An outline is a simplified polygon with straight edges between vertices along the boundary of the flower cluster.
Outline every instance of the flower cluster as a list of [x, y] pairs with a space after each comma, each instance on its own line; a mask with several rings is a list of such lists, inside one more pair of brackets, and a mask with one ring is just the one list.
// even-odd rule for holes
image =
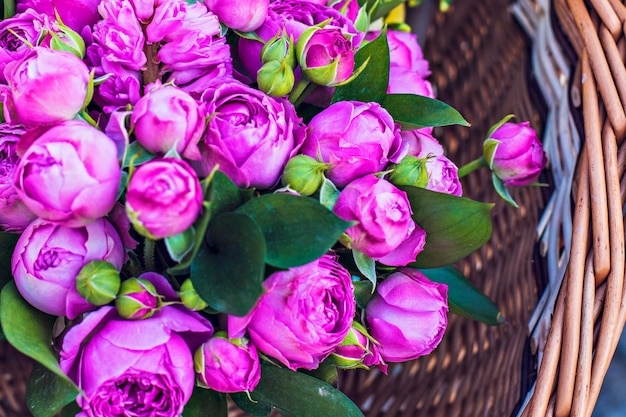
[[[399, 106], [435, 104], [428, 67], [414, 34], [392, 29], [380, 30], [375, 10], [354, 1], [268, 0], [186, 2], [182, 0], [19, 1], [17, 15], [0, 22], [0, 92], [5, 116], [0, 128], [0, 231], [19, 235], [11, 259], [13, 281], [3, 289], [3, 300], [16, 296], [47, 315], [62, 317], [54, 334], [61, 371], [81, 390], [75, 399], [84, 416], [180, 416], [197, 389], [253, 395], [263, 378], [264, 364], [273, 363], [291, 371], [318, 369], [323, 362], [340, 368], [375, 367], [386, 373], [388, 362], [408, 361], [429, 353], [441, 342], [448, 321], [447, 285], [430, 281], [418, 268], [428, 246], [431, 230], [446, 236], [447, 214], [476, 203], [463, 198], [458, 170], [433, 135], [433, 126], [465, 122], [461, 117], [430, 124], [396, 117]], [[525, 129], [519, 144], [509, 144], [517, 133], [506, 125], [490, 136], [501, 144], [491, 163], [506, 185], [529, 184], [546, 162], [536, 150], [526, 156], [530, 134]], [[390, 61], [374, 100], [345, 88], [367, 78], [370, 60]], [[441, 194], [447, 207], [438, 220], [421, 216], [416, 204], [430, 201]], [[462, 250], [474, 250], [487, 240], [474, 232], [470, 241], [461, 239]], [[9, 342], [19, 326], [2, 321]]]

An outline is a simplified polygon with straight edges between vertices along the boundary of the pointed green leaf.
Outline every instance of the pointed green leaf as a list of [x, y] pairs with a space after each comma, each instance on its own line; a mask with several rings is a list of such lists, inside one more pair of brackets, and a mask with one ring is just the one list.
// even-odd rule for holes
[[407, 0], [369, 0], [367, 5], [370, 5], [370, 10], [371, 22], [379, 18], [386, 16], [392, 10], [399, 5], [405, 2]]
[[29, 411], [36, 417], [53, 417], [58, 413], [67, 405], [75, 401], [78, 391], [75, 385], [60, 377], [40, 364], [36, 363], [33, 368], [26, 387], [26, 401]]
[[184, 417], [228, 417], [228, 406], [226, 396], [224, 393], [220, 393], [213, 390], [195, 387], [191, 397], [184, 409], [183, 414]]
[[238, 213], [223, 213], [212, 220], [207, 231], [206, 238], [207, 244], [203, 245], [191, 265], [191, 279], [194, 287], [202, 299], [211, 307], [221, 312], [239, 316], [245, 316], [254, 305], [262, 293], [263, 288], [265, 244], [262, 233], [254, 221], [244, 214]]
[[367, 305], [374, 295], [374, 284], [367, 280], [362, 280], [360, 281], [353, 281], [354, 291], [355, 295], [355, 299], [359, 308], [365, 309]]
[[324, 177], [324, 180], [320, 188], [319, 197], [320, 203], [330, 210], [332, 210], [337, 200], [340, 193], [336, 186], [328, 179]]
[[357, 267], [362, 274], [375, 286], [377, 277], [376, 274], [375, 261], [363, 253], [356, 250], [352, 249], [353, 257]]
[[399, 188], [406, 192], [412, 208], [414, 221], [427, 232], [425, 249], [418, 255], [415, 263], [409, 265], [418, 268], [434, 268], [448, 265], [466, 256], [481, 247], [491, 236], [492, 228], [490, 214], [493, 204], [480, 203], [469, 199], [409, 186], [400, 186]]
[[261, 381], [251, 394], [252, 399], [260, 403], [269, 405], [277, 408], [279, 412], [295, 417], [326, 417], [330, 416], [353, 417], [363, 417], [362, 413], [352, 401], [340, 391], [327, 383], [305, 374], [263, 363], [261, 371]]
[[179, 262], [188, 254], [192, 251], [196, 238], [195, 230], [192, 226], [177, 235], [164, 238], [166, 247], [170, 256], [174, 261]]
[[269, 416], [272, 412], [272, 408], [270, 404], [263, 402], [252, 402], [248, 397], [247, 393], [243, 392], [235, 393], [230, 395], [232, 400], [242, 410], [246, 413], [254, 417], [265, 417]]
[[258, 198], [253, 198], [241, 206], [237, 211], [248, 215], [257, 223], [264, 235], [267, 249], [265, 263], [281, 268], [287, 268], [301, 265], [311, 262], [324, 254], [332, 247], [343, 232], [351, 224], [336, 216], [333, 212], [311, 198], [281, 193], [263, 195]]
[[492, 182], [496, 191], [501, 198], [514, 207], [517, 208], [519, 207], [510, 194], [503, 181], [494, 173], [492, 173]]
[[387, 40], [387, 33], [384, 29], [381, 34], [375, 39], [359, 49], [355, 55], [355, 68], [359, 68], [368, 60], [367, 66], [362, 71], [355, 79], [348, 84], [336, 87], [331, 103], [348, 100], [367, 102], [376, 102], [381, 103], [385, 98], [388, 86], [389, 78], [389, 67], [390, 63], [389, 48]]
[[454, 125], [469, 126], [469, 124], [458, 111], [449, 105], [441, 101], [422, 96], [410, 94], [388, 94], [382, 102], [382, 106], [389, 112], [396, 122], [400, 123], [403, 130], [415, 129], [425, 127]]
[[19, 239], [19, 235], [10, 233], [0, 232], [0, 288], [4, 287], [5, 284], [12, 280], [11, 263], [12, 254], [18, 239]]
[[36, 309], [26, 302], [19, 293], [13, 281], [5, 285], [0, 295], [0, 321], [7, 340], [17, 349], [24, 354], [34, 359], [73, 386], [78, 390], [75, 386], [59, 367], [58, 360], [51, 347], [52, 337], [52, 330], [55, 318]]
[[431, 269], [421, 269], [420, 271], [432, 281], [448, 285], [448, 301], [451, 312], [466, 317], [492, 325], [498, 325], [503, 323], [504, 319], [497, 306], [484, 294], [480, 291], [456, 269], [450, 265], [446, 267]]
[[132, 165], [132, 166], [136, 167], [156, 158], [156, 155], [146, 150], [139, 142], [135, 141], [128, 145], [128, 146], [123, 165], [123, 168], [127, 168]]
[[81, 409], [76, 402], [73, 402], [64, 407], [60, 415], [60, 417], [74, 417], [79, 414], [82, 410]]

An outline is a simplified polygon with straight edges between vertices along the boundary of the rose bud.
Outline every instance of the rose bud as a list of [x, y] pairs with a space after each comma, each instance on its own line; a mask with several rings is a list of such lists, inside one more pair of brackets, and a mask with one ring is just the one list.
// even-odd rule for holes
[[131, 127], [138, 142], [149, 151], [159, 155], [163, 155], [172, 150], [189, 159], [200, 159], [197, 144], [201, 137], [205, 127], [205, 121], [201, 108], [189, 94], [176, 87], [169, 86], [159, 86], [151, 90], [135, 103], [130, 119]]
[[447, 285], [432, 282], [418, 270], [403, 268], [392, 274], [378, 284], [375, 295], [366, 307], [365, 316], [370, 328], [370, 334], [381, 344], [381, 355], [384, 360], [390, 362], [402, 362], [415, 359], [421, 356], [431, 353], [441, 341], [447, 325]]
[[72, 119], [80, 112], [86, 99], [89, 81], [89, 71], [87, 67], [80, 59], [70, 52], [56, 51], [40, 47], [34, 47], [31, 53], [21, 60], [7, 64], [4, 73], [8, 86], [4, 106], [5, 119], [13, 125], [22, 124], [26, 126], [49, 125]]
[[294, 85], [295, 79], [293, 69], [283, 61], [278, 61], [275, 60], [264, 63], [257, 73], [257, 82], [260, 90], [273, 97], [282, 97], [290, 93]]
[[303, 73], [307, 78], [318, 85], [335, 86], [349, 79], [354, 71], [354, 53], [352, 43], [340, 29], [336, 28], [325, 29], [317, 27], [311, 27], [301, 34], [296, 44], [296, 55]]
[[22, 156], [15, 172], [13, 181], [16, 191], [27, 207], [40, 217], [50, 222], [71, 227], [80, 227], [106, 215], [113, 207], [117, 199], [121, 175], [117, 148], [113, 140], [95, 128], [82, 121], [74, 120], [64, 122], [48, 130], [33, 143]]
[[76, 287], [79, 294], [90, 303], [97, 306], [106, 305], [115, 299], [120, 289], [121, 282], [120, 275], [117, 268], [109, 262], [100, 260], [95, 260], [85, 265], [80, 271], [76, 279]]
[[330, 358], [337, 367], [344, 369], [362, 368], [367, 369], [372, 366], [378, 366], [386, 375], [387, 371], [387, 366], [382, 358], [378, 344], [368, 333], [366, 329], [358, 322], [354, 322], [350, 331], [346, 337], [337, 347]]
[[268, 14], [270, 0], [207, 0], [206, 3], [210, 11], [215, 14], [222, 23], [230, 28], [244, 32], [249, 32], [253, 31], [262, 25]]
[[203, 344], [195, 353], [194, 358], [195, 370], [201, 382], [209, 388], [219, 392], [230, 393], [245, 391], [252, 392], [260, 380], [260, 362], [256, 347], [243, 338], [229, 340], [226, 336], [220, 332]]
[[407, 185], [422, 188], [426, 188], [428, 181], [428, 173], [426, 169], [427, 158], [418, 158], [412, 155], [408, 155], [403, 158], [401, 162], [393, 168], [393, 172], [389, 173], [389, 180], [395, 185]]
[[108, 220], [101, 218], [84, 227], [72, 228], [51, 224], [38, 219], [29, 225], [19, 238], [12, 257], [12, 272], [17, 287], [23, 297], [36, 308], [51, 315], [64, 316], [72, 319], [95, 307], [83, 298], [77, 291], [76, 278], [84, 265], [95, 260], [109, 261], [116, 269], [120, 270], [124, 262], [124, 248], [116, 230]]
[[535, 131], [527, 121], [519, 124], [513, 123], [505, 123], [496, 129], [483, 144], [485, 160], [497, 177], [502, 180], [505, 186], [521, 186], [528, 185], [536, 181], [547, 163], [547, 158], [540, 141]]
[[159, 308], [159, 296], [153, 284], [145, 279], [135, 278], [131, 278], [122, 282], [119, 293], [115, 300], [116, 309], [119, 315], [124, 318], [133, 320], [146, 319], [152, 316]]
[[311, 195], [317, 191], [324, 181], [324, 172], [328, 169], [329, 164], [318, 162], [310, 156], [304, 155], [297, 155], [288, 161], [281, 180], [283, 185], [288, 186], [302, 195], [307, 196]]
[[140, 166], [133, 172], [128, 185], [126, 196], [126, 207], [127, 213], [136, 231], [147, 238], [158, 239], [179, 234], [191, 226], [202, 211], [203, 193], [197, 175], [185, 161], [173, 158], [161, 158], [152, 160]]
[[191, 279], [186, 279], [182, 284], [178, 293], [178, 297], [179, 296], [184, 306], [194, 311], [199, 311], [204, 309], [208, 306], [206, 302], [200, 297], [193, 286]]
[[294, 41], [292, 36], [288, 36], [284, 30], [281, 36], [278, 35], [269, 40], [263, 47], [261, 51], [261, 59], [264, 64], [271, 61], [277, 61], [284, 62], [292, 69], [296, 67], [297, 63], [295, 55], [295, 51], [293, 45]]

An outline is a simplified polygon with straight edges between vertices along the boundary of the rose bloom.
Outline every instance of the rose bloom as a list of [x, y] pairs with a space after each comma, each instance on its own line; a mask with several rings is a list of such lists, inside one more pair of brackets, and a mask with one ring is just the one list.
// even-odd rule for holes
[[332, 164], [331, 168], [326, 172], [327, 177], [338, 187], [343, 187], [353, 180], [368, 174], [375, 173], [384, 169], [389, 162], [399, 162], [404, 155], [406, 150], [402, 145], [399, 128], [395, 124], [388, 112], [377, 103], [368, 103], [341, 101], [333, 104], [316, 115], [309, 123], [307, 138], [302, 146], [301, 153], [317, 159], [320, 155], [323, 162]]
[[354, 53], [351, 41], [337, 28], [324, 29], [314, 28], [304, 32], [298, 41], [296, 48], [299, 63], [304, 75], [316, 84], [328, 86], [335, 85], [347, 80], [352, 74], [354, 69]]
[[58, 13], [63, 23], [75, 31], [79, 33], [85, 26], [92, 25], [98, 21], [100, 17], [97, 10], [99, 0], [57, 0], [53, 1], [47, 0], [18, 0], [16, 6], [17, 12], [24, 12], [29, 9], [33, 9], [39, 13], [49, 16], [51, 19], [56, 20], [55, 11]]
[[15, 169], [19, 160], [17, 153], [17, 144], [25, 130], [18, 128], [12, 128], [5, 124], [0, 124], [0, 230], [8, 232], [22, 232], [37, 216], [26, 207], [17, 194], [13, 185], [13, 177]]
[[8, 85], [5, 89], [4, 109], [5, 119], [12, 124], [22, 124], [28, 126], [53, 124], [72, 119], [78, 114], [82, 107], [86, 98], [89, 79], [89, 71], [86, 65], [72, 53], [52, 50], [41, 47], [33, 47], [29, 55], [18, 61], [11, 62], [6, 65], [4, 72]]
[[244, 317], [229, 316], [228, 328], [230, 337], [241, 337], [247, 328], [251, 342], [262, 352], [276, 359], [291, 369], [315, 369], [335, 348], [346, 336], [350, 329], [356, 308], [350, 274], [333, 256], [325, 255], [317, 260], [305, 265], [274, 273], [264, 281], [265, 292], [250, 313]]
[[430, 353], [437, 347], [443, 337], [447, 324], [447, 314], [448, 310], [446, 285], [432, 282], [420, 272], [413, 269], [404, 268], [394, 273], [378, 284], [374, 298], [369, 302], [365, 311], [366, 320], [369, 324], [371, 335], [382, 345], [381, 354], [384, 360], [391, 362], [405, 362]]
[[426, 234], [412, 219], [412, 212], [410, 204], [405, 193], [386, 180], [377, 178], [373, 175], [367, 175], [348, 184], [340, 193], [333, 210], [339, 217], [347, 221], [353, 221], [357, 223], [349, 228], [344, 232], [351, 238], [351, 247], [384, 264], [395, 266], [403, 266], [414, 261], [417, 255], [422, 251], [425, 244]]
[[536, 181], [547, 163], [547, 158], [540, 141], [535, 131], [527, 121], [519, 124], [513, 123], [505, 123], [492, 133], [490, 139], [496, 140], [500, 142], [493, 156], [492, 165], [493, 173], [504, 182], [504, 186], [522, 186], [530, 184]]
[[12, 271], [18, 291], [30, 304], [48, 314], [67, 317], [73, 319], [85, 312], [95, 308], [80, 296], [76, 288], [76, 278], [82, 267], [91, 261], [98, 260], [108, 261], [120, 270], [124, 262], [124, 249], [118, 233], [108, 220], [101, 218], [83, 227], [76, 228], [54, 225], [38, 219], [29, 225], [20, 237], [14, 250], [12, 258]]
[[219, 169], [240, 187], [254, 187], [266, 189], [276, 184], [289, 158], [294, 155], [304, 139], [306, 133], [302, 121], [297, 115], [292, 104], [284, 99], [270, 97], [260, 91], [234, 80], [224, 80], [203, 94], [202, 100], [207, 102], [206, 111], [210, 117], [204, 139], [199, 146], [203, 161], [193, 164], [201, 176], [207, 176], [215, 166], [219, 165]]
[[86, 316], [82, 322], [70, 328], [63, 339], [60, 364], [61, 369], [79, 386], [85, 395], [78, 395], [76, 401], [83, 411], [78, 416], [89, 417], [139, 416], [181, 417], [185, 405], [190, 398], [194, 387], [195, 377], [192, 353], [214, 332], [209, 322], [196, 313], [179, 306], [164, 306], [150, 318], [134, 321], [120, 318], [113, 307], [102, 307]]
[[269, 0], [231, 0], [227, 2], [222, 0], [207, 0], [207, 5], [210, 10], [217, 15], [220, 21], [225, 25], [233, 29], [245, 32], [249, 32], [253, 31], [263, 24], [267, 16], [269, 7]]
[[126, 205], [127, 213], [136, 230], [141, 234], [152, 239], [158, 239], [178, 234], [190, 227], [201, 213], [203, 200], [202, 189], [196, 174], [185, 161], [173, 158], [161, 158], [152, 160], [138, 167], [130, 178], [126, 195]]

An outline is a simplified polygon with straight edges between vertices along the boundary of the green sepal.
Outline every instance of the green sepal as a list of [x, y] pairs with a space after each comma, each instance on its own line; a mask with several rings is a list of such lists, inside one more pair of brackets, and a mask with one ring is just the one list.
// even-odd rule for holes
[[503, 181], [494, 173], [492, 173], [492, 182], [497, 193], [501, 198], [514, 207], [517, 208], [519, 207], [510, 194]]
[[493, 167], [493, 162], [496, 151], [498, 147], [501, 142], [495, 139], [487, 138], [483, 143], [483, 157], [487, 165], [491, 170]]
[[375, 288], [377, 277], [376, 275], [375, 260], [371, 258], [363, 253], [352, 248], [353, 257], [356, 265], [360, 272], [373, 284], [372, 291], [373, 292]]
[[173, 236], [169, 236], [164, 239], [167, 250], [170, 256], [174, 261], [179, 262], [185, 258], [193, 249], [196, 241], [196, 235], [194, 227], [192, 226], [182, 232]]

